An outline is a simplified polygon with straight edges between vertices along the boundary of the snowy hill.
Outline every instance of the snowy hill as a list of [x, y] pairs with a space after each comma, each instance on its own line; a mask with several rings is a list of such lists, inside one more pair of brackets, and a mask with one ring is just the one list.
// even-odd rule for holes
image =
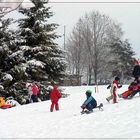
[[[4, 110], [0, 110], [1, 127], [0, 132], [0, 138], [86, 138], [140, 138], [140, 123], [139, 125], [140, 119], [140, 98], [136, 97], [131, 100], [126, 100], [120, 99], [118, 104], [112, 104], [107, 103], [105, 99], [109, 94], [109, 90], [106, 89], [106, 86], [99, 86], [99, 93], [94, 93], [94, 87], [82, 86], [80, 87], [66, 87], [66, 93], [70, 94], [70, 96], [59, 101], [60, 107], [60, 111], [50, 113], [49, 111], [50, 105], [50, 101], [43, 102], [26, 105], [17, 107], [10, 109]], [[104, 105], [104, 111], [99, 111], [98, 109], [94, 110], [94, 113], [87, 115], [80, 115], [80, 110], [81, 112], [80, 106], [86, 98], [84, 93], [88, 89], [93, 90], [93, 96], [97, 99], [98, 103], [102, 102]], [[118, 91], [120, 93], [126, 90], [128, 86], [123, 86], [123, 88]]]

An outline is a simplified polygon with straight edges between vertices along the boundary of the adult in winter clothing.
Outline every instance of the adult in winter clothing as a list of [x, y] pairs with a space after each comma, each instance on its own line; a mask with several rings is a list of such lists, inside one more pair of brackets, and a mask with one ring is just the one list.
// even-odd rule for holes
[[135, 79], [136, 80], [140, 75], [140, 68], [139, 61], [137, 59], [134, 63], [134, 68], [132, 74]]
[[105, 99], [109, 102], [112, 98], [113, 100], [114, 105], [116, 102], [117, 104], [117, 92], [116, 94], [117, 89], [122, 87], [122, 84], [121, 86], [119, 80], [120, 82], [120, 78], [119, 77], [115, 77], [115, 78], [111, 85], [111, 91], [110, 89], [111, 96], [110, 96]]
[[38, 89], [37, 85], [31, 83], [27, 83], [26, 86], [26, 87], [28, 91], [29, 101], [26, 101], [29, 103], [34, 102], [38, 102]]
[[58, 89], [57, 85], [53, 82], [50, 83], [52, 84], [53, 88], [50, 94], [50, 98], [52, 103], [50, 109], [50, 110], [52, 113], [55, 105], [55, 108], [58, 112], [59, 108], [59, 106], [58, 102], [61, 97], [61, 94]]
[[87, 98], [81, 107], [83, 109], [82, 112], [83, 114], [83, 112], [87, 112], [88, 113], [93, 112], [93, 109], [97, 107], [97, 101], [91, 96], [92, 92], [91, 90], [87, 90], [86, 92], [86, 96]]

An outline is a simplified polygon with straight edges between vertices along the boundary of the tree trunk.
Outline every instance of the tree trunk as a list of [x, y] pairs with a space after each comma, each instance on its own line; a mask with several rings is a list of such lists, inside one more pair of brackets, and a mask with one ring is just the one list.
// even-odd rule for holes
[[92, 79], [92, 69], [90, 65], [89, 68], [89, 74], [88, 72], [89, 76], [88, 75], [89, 79], [88, 84], [91, 85]]
[[95, 68], [94, 73], [94, 81], [97, 86], [97, 70]]

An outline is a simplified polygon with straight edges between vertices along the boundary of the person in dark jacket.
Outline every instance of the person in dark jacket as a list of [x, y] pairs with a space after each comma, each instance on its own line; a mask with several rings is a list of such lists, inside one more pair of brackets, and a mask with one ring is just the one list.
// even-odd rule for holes
[[137, 79], [140, 75], [140, 68], [139, 61], [136, 60], [134, 63], [134, 68], [132, 74], [135, 79], [136, 81]]
[[81, 107], [82, 108], [82, 112], [80, 113], [89, 113], [93, 112], [93, 109], [97, 107], [97, 101], [91, 96], [92, 92], [91, 90], [87, 90], [86, 92], [86, 96], [87, 98]]

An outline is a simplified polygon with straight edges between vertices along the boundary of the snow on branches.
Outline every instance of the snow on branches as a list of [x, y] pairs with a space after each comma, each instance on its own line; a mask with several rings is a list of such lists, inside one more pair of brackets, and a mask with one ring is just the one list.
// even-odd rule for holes
[[45, 65], [46, 64], [42, 62], [34, 59], [27, 62], [27, 63], [32, 66], [36, 66], [39, 67], [44, 68]]

